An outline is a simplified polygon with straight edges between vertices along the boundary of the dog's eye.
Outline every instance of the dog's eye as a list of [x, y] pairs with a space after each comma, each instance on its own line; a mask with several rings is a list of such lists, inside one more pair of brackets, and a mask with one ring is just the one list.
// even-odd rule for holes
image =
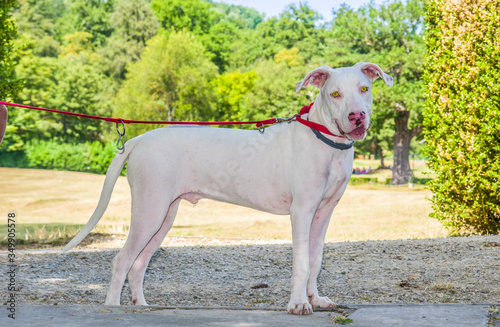
[[336, 91], [332, 93], [332, 95], [334, 98], [338, 98], [340, 95], [338, 91]]
[[361, 92], [365, 92], [368, 91], [368, 87], [364, 86], [361, 87]]

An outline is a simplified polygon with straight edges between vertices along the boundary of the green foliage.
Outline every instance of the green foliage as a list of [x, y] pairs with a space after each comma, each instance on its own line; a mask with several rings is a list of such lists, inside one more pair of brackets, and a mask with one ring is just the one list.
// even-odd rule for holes
[[9, 152], [0, 152], [0, 167], [21, 168], [25, 168], [29, 167], [29, 163], [27, 159], [26, 160], [26, 155], [24, 151], [11, 151]]
[[241, 29], [255, 29], [263, 20], [263, 15], [254, 9], [238, 5], [230, 5], [220, 2], [212, 2], [212, 9], [221, 14], [219, 16], [222, 21], [226, 21], [231, 23]]
[[213, 82], [215, 91], [218, 99], [218, 112], [217, 114], [218, 120], [236, 121], [245, 119], [245, 114], [240, 106], [243, 98], [254, 86], [257, 76], [255, 72], [242, 73], [238, 72], [234, 72], [232, 73], [226, 73], [218, 76]]
[[15, 63], [13, 60], [13, 56], [15, 49], [13, 44], [13, 40], [16, 36], [17, 33], [15, 24], [11, 18], [11, 14], [10, 13], [16, 2], [15, 0], [5, 0], [0, 3], [0, 99], [4, 101], [15, 96], [21, 89], [23, 84], [21, 80], [16, 79], [14, 67], [15, 67]]
[[257, 63], [255, 66], [251, 67], [257, 76], [252, 90], [245, 95], [242, 100], [241, 105], [242, 110], [245, 114], [246, 119], [251, 120], [259, 120], [266, 119], [270, 117], [289, 117], [298, 112], [304, 106], [313, 102], [317, 93], [317, 89], [310, 88], [299, 93], [296, 93], [295, 86], [296, 82], [300, 81], [310, 71], [309, 67], [290, 67], [284, 62], [277, 63], [273, 60], [266, 60]]
[[[105, 174], [109, 165], [117, 152], [116, 145], [113, 141], [103, 144], [97, 141], [74, 144], [64, 143], [60, 143], [56, 141], [42, 141], [34, 140], [26, 144], [24, 151], [13, 151], [1, 153], [0, 158], [0, 167], [7, 167], [30, 168], [60, 170], [66, 170], [101, 174]], [[122, 175], [126, 174], [124, 169]]]
[[[145, 48], [140, 61], [134, 63], [129, 66], [126, 80], [119, 91], [115, 100], [117, 106], [115, 111], [118, 116], [142, 120], [183, 120], [212, 119], [215, 100], [210, 81], [217, 76], [217, 68], [210, 60], [202, 44], [196, 40], [192, 34], [184, 31], [172, 32], [168, 35], [159, 34], [150, 40]], [[136, 135], [144, 132], [151, 127], [141, 125], [132, 125], [127, 130], [127, 135]]]
[[105, 41], [112, 33], [112, 29], [109, 18], [109, 14], [113, 9], [114, 0], [109, 0], [105, 1], [99, 0], [72, 0], [70, 2], [69, 9], [64, 20], [64, 30], [66, 35], [76, 32], [86, 32], [93, 36], [92, 42], [96, 45], [102, 45]]
[[102, 68], [105, 74], [114, 78], [120, 81], [125, 79], [126, 67], [130, 62], [135, 62], [140, 59], [140, 55], [148, 40], [155, 36], [159, 27], [158, 21], [146, 0], [125, 0], [117, 3], [115, 10], [111, 15], [111, 25], [113, 32], [106, 41], [105, 45], [96, 51], [103, 57], [103, 63]]
[[64, 0], [20, 0], [18, 9], [12, 14], [15, 20], [19, 30], [20, 42], [23, 46], [24, 50], [31, 50], [33, 54], [42, 57], [56, 57], [59, 55], [62, 38], [60, 34], [61, 26], [61, 22], [60, 17], [65, 14], [66, 6]]
[[347, 325], [353, 322], [353, 320], [354, 319], [348, 318], [344, 315], [342, 316], [335, 316], [334, 319], [334, 323], [337, 324], [343, 325]]
[[60, 143], [52, 141], [32, 141], [27, 145], [25, 154], [27, 162], [27, 167], [34, 168], [60, 170], [65, 170], [105, 174], [109, 165], [117, 152], [115, 144], [110, 142], [104, 145], [98, 141], [75, 144]]
[[256, 35], [260, 40], [260, 42], [252, 45], [259, 48], [264, 58], [271, 58], [284, 48], [288, 49], [295, 47], [303, 52], [316, 51], [321, 48], [321, 43], [318, 37], [322, 30], [318, 30], [314, 27], [316, 22], [322, 17], [303, 2], [299, 6], [293, 5], [288, 6], [285, 11], [281, 14], [279, 18], [273, 17], [258, 25], [256, 29]]
[[210, 27], [209, 33], [200, 36], [199, 39], [206, 49], [208, 54], [212, 58], [212, 62], [218, 66], [220, 72], [226, 71], [230, 64], [229, 59], [233, 50], [233, 42], [239, 38], [240, 32], [235, 25], [225, 21], [218, 22]]
[[[84, 114], [101, 115], [110, 115], [109, 98], [113, 83], [91, 62], [95, 62], [94, 57], [84, 52], [79, 55], [71, 55], [57, 58], [32, 56], [29, 50], [21, 59], [19, 64], [16, 68], [18, 77], [26, 82], [26, 87], [18, 96], [18, 102]], [[4, 141], [10, 151], [21, 150], [26, 142], [32, 139], [51, 139], [68, 142], [81, 142], [99, 140], [103, 123], [99, 121], [16, 108], [10, 111], [8, 127]]]
[[438, 219], [455, 235], [500, 233], [500, 129], [500, 94], [498, 57], [500, 56], [500, 4], [497, 0], [477, 1], [429, 1], [426, 22], [428, 26], [426, 41], [429, 52], [427, 60], [425, 79], [427, 83], [425, 109], [425, 136], [427, 143], [427, 152], [430, 157], [429, 166], [436, 174], [436, 178], [429, 185], [434, 194], [432, 199], [434, 212], [432, 216]]
[[167, 30], [181, 30], [185, 29], [196, 34], [208, 34], [210, 27], [218, 21], [220, 14], [213, 10], [211, 10], [211, 5], [209, 2], [201, 0], [152, 0], [151, 5], [152, 10], [155, 12], [162, 27]]
[[276, 63], [284, 62], [289, 66], [291, 67], [296, 66], [303, 64], [303, 59], [299, 53], [299, 49], [295, 47], [294, 47], [290, 49], [283, 49], [278, 53], [274, 56]]

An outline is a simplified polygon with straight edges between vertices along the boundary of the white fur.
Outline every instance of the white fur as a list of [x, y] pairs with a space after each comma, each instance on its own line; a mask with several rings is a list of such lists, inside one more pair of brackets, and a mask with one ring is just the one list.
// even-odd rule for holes
[[[124, 152], [116, 155], [108, 170], [99, 204], [86, 226], [62, 251], [66, 252], [77, 245], [95, 226], [104, 213], [115, 183], [123, 166], [128, 159], [127, 175], [132, 193], [132, 213], [129, 237], [124, 246], [113, 261], [111, 282], [105, 305], [119, 305], [122, 286], [128, 273], [134, 304], [146, 305], [143, 293], [144, 274], [151, 257], [159, 246], [172, 225], [181, 199], [196, 203], [201, 197], [240, 205], [271, 213], [291, 216], [293, 248], [292, 289], [287, 311], [294, 314], [312, 314], [312, 307], [329, 307], [334, 304], [329, 298], [319, 296], [316, 282], [321, 266], [324, 240], [331, 215], [344, 192], [351, 174], [354, 150], [337, 150], [318, 140], [309, 128], [297, 122], [280, 124], [267, 128], [264, 134], [257, 131], [200, 127], [167, 127], [153, 130], [127, 142]], [[321, 67], [312, 71], [297, 86], [297, 91], [310, 84], [321, 89], [308, 117], [311, 121], [322, 124], [335, 134], [343, 133], [347, 138], [328, 137], [336, 142], [348, 144], [351, 140], [364, 138], [365, 133], [349, 134], [356, 128], [368, 129], [372, 103], [371, 82], [380, 75], [388, 85], [392, 85], [392, 78], [382, 72], [377, 65], [362, 62], [353, 67], [336, 69]], [[367, 115], [362, 124], [353, 125], [348, 116], [363, 110]], [[368, 87], [367, 93], [360, 90], [363, 86]], [[333, 98], [332, 92], [338, 92], [339, 97]]]

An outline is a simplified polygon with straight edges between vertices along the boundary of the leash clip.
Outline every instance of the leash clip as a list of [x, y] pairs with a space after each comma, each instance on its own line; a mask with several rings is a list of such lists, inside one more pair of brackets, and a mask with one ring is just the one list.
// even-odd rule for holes
[[286, 122], [290, 124], [291, 122], [296, 121], [297, 118], [300, 117], [300, 114], [296, 114], [288, 118], [276, 118], [276, 122], [274, 123], [278, 124], [281, 123]]
[[[122, 121], [124, 120], [120, 120], [119, 124], [117, 121], [116, 125], [116, 129], [119, 136], [118, 139], [116, 146], [119, 151], [123, 152], [125, 148], [125, 123]], [[123, 132], [120, 131], [120, 122], [123, 129]], [[121, 147], [120, 145], [121, 142]]]
[[258, 130], [261, 134], [264, 134], [265, 130], [265, 127], [263, 123], [262, 122], [258, 122], [256, 126]]

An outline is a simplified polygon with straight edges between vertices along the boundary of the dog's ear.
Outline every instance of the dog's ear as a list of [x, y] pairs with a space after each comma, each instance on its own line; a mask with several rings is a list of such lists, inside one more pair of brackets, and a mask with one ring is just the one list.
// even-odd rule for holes
[[372, 82], [375, 80], [379, 77], [383, 79], [385, 83], [389, 86], [393, 86], [393, 78], [389, 75], [384, 73], [381, 68], [377, 65], [372, 63], [366, 62], [362, 62], [364, 63], [358, 63], [353, 67], [358, 67]]
[[299, 81], [296, 85], [296, 92], [299, 92], [302, 87], [307, 87], [308, 83], [315, 87], [319, 88], [324, 85], [325, 81], [327, 80], [330, 75], [332, 69], [330, 67], [326, 66], [322, 66], [315, 69], [307, 74], [303, 80]]

